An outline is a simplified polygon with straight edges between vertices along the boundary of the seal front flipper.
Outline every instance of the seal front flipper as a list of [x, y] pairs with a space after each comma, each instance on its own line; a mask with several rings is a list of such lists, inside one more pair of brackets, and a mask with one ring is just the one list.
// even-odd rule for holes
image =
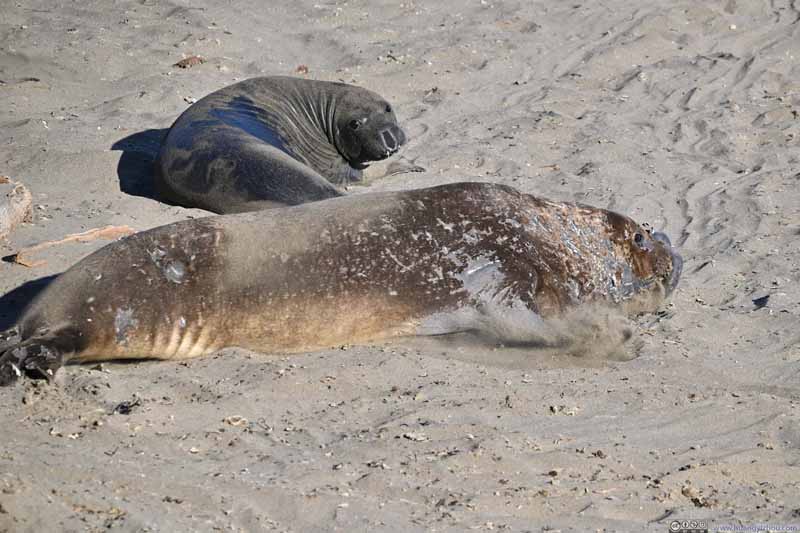
[[385, 174], [387, 177], [397, 175], [409, 173], [418, 173], [427, 172], [426, 168], [415, 164], [413, 161], [402, 157], [397, 160], [390, 163], [387, 168]]
[[396, 159], [390, 161], [386, 160], [370, 165], [368, 168], [363, 170], [362, 179], [355, 183], [356, 186], [368, 186], [377, 180], [392, 176], [410, 173], [418, 173], [427, 172], [427, 169], [416, 164], [414, 160], [410, 160], [402, 155]]

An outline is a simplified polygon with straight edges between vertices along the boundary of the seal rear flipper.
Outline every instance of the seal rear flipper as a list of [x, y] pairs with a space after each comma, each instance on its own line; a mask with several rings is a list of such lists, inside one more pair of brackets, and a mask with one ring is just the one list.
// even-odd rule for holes
[[260, 202], [267, 201], [285, 205], [297, 205], [308, 202], [323, 200], [345, 195], [346, 193], [310, 167], [291, 157], [272, 146], [257, 145], [240, 147], [240, 157], [237, 163], [237, 174], [234, 179], [233, 191], [229, 191], [229, 202], [235, 203], [234, 198], [240, 197], [246, 202]]
[[[53, 379], [57, 370], [62, 367], [67, 359], [64, 349], [56, 339], [42, 339], [32, 338], [15, 344], [7, 345], [0, 344], [0, 386], [7, 386], [12, 384], [24, 374], [33, 379], [45, 379], [49, 381]], [[0, 337], [0, 343], [4, 342]]]

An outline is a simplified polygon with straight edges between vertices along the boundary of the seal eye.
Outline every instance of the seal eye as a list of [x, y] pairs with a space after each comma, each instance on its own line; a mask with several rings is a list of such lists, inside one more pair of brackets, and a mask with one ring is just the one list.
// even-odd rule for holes
[[387, 104], [385, 110], [386, 113], [391, 113], [392, 111], [391, 105]]
[[350, 129], [354, 130], [354, 131], [359, 129], [361, 125], [361, 121], [355, 119], [350, 121], [348, 125]]
[[644, 238], [642, 234], [637, 232], [634, 236], [634, 241], [638, 246], [642, 247], [644, 242]]

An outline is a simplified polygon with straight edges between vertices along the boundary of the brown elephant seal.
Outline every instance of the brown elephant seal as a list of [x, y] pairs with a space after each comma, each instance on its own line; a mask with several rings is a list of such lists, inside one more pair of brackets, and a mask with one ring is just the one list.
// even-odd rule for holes
[[0, 336], [0, 382], [9, 383], [23, 372], [49, 376], [67, 360], [84, 361], [132, 358], [182, 359], [201, 355], [232, 345], [265, 352], [294, 352], [408, 335], [443, 334], [476, 328], [487, 312], [520, 323], [534, 323], [590, 301], [635, 306], [641, 311], [652, 310], [676, 287], [682, 263], [663, 234], [649, 233], [627, 217], [606, 210], [536, 198], [505, 186], [483, 183], [459, 183], [424, 189], [348, 196], [295, 207], [182, 221], [136, 234], [99, 249], [61, 275], [36, 298], [13, 328]]
[[218, 213], [244, 212], [326, 199], [344, 195], [340, 186], [359, 181], [369, 162], [383, 160], [393, 154], [407, 141], [390, 104], [374, 92], [348, 84], [275, 76], [249, 79], [216, 91], [190, 106], [173, 124], [162, 143], [155, 165], [155, 182], [157, 194], [166, 201], [189, 207], [198, 207]]

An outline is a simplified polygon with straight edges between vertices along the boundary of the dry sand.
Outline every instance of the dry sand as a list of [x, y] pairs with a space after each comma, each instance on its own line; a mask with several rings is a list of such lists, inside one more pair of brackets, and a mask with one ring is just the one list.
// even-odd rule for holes
[[[507, 349], [468, 341], [411, 341], [290, 356], [269, 356], [233, 349], [200, 360], [68, 367], [53, 386], [28, 383], [0, 391], [0, 530], [245, 531], [453, 531], [501, 529], [516, 531], [666, 531], [671, 519], [704, 518], [712, 526], [765, 523], [800, 526], [800, 246], [800, 16], [795, 0], [658, 1], [654, 0], [309, 2], [1, 0], [0, 13], [0, 174], [22, 182], [33, 192], [34, 216], [0, 245], [3, 257], [29, 245], [112, 224], [143, 229], [205, 213], [167, 206], [151, 199], [150, 165], [160, 134], [193, 99], [237, 80], [263, 74], [291, 74], [356, 83], [377, 91], [394, 103], [411, 139], [403, 155], [428, 171], [377, 180], [372, 189], [409, 188], [466, 179], [496, 181], [559, 200], [575, 200], [616, 209], [673, 236], [686, 260], [683, 281], [664, 313], [637, 321], [638, 358], [625, 362]], [[51, 247], [36, 254], [44, 266], [0, 265], [0, 327], [7, 326], [45, 280], [105, 243], [101, 240]], [[192, 54], [208, 61], [184, 70], [171, 65]]]

